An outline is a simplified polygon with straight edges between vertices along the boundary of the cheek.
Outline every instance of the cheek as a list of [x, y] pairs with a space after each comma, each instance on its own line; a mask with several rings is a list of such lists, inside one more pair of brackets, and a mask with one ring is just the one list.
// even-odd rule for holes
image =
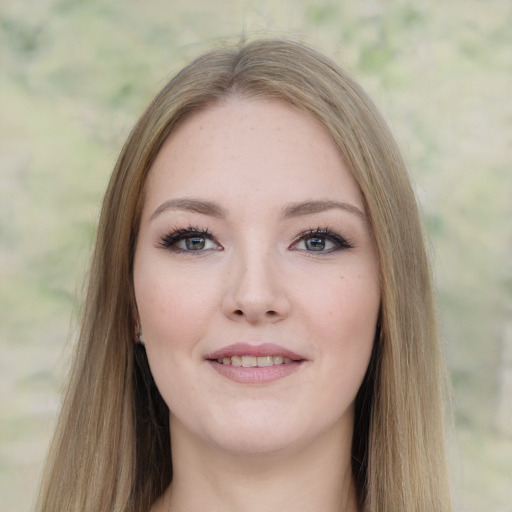
[[307, 319], [308, 336], [315, 340], [326, 376], [333, 387], [350, 390], [355, 393], [359, 387], [367, 368], [373, 346], [380, 304], [380, 290], [378, 279], [374, 273], [363, 275], [357, 274], [351, 275], [346, 274], [328, 279], [313, 288], [314, 293], [309, 293], [307, 303], [303, 302], [302, 313]]
[[360, 274], [347, 272], [346, 274], [331, 275], [320, 281], [316, 281], [313, 286], [309, 286], [307, 291], [298, 291], [298, 296], [302, 295], [302, 309], [309, 312], [308, 316], [315, 331], [324, 333], [325, 339], [351, 341], [355, 343], [369, 338], [373, 340], [380, 304], [380, 290], [378, 278], [374, 273]]
[[143, 331], [146, 341], [151, 345], [186, 344], [193, 341], [209, 318], [209, 311], [216, 300], [214, 283], [206, 282], [201, 276], [196, 273], [174, 268], [169, 269], [162, 265], [141, 266], [135, 268], [134, 277], [136, 301]]
[[182, 398], [196, 394], [192, 361], [198, 350], [198, 342], [204, 334], [211, 316], [210, 311], [213, 300], [210, 290], [215, 287], [207, 286], [198, 279], [186, 272], [170, 272], [164, 265], [139, 266], [134, 269], [134, 280], [136, 300], [149, 363], [153, 377], [162, 396], [171, 410], [180, 409]]

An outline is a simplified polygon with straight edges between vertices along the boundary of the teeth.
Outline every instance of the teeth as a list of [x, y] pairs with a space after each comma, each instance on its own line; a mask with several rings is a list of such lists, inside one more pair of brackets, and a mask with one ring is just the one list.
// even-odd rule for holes
[[289, 364], [293, 362], [291, 358], [280, 356], [233, 356], [231, 357], [225, 357], [217, 360], [218, 363], [226, 365], [230, 365], [238, 367], [266, 367], [283, 364]]
[[242, 367], [254, 367], [258, 366], [258, 359], [257, 357], [249, 356], [242, 356]]
[[257, 359], [257, 363], [258, 367], [265, 367], [272, 366], [273, 364], [273, 360], [272, 356], [265, 356], [261, 357], [258, 357]]

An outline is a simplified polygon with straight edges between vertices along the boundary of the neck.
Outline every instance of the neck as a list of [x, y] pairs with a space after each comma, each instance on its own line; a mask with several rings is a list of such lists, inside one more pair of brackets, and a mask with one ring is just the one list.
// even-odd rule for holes
[[177, 425], [172, 424], [173, 482], [152, 512], [190, 512], [200, 510], [211, 512], [264, 512], [269, 511], [292, 512], [357, 512], [357, 497], [351, 467], [351, 442], [352, 432], [342, 432], [339, 428], [328, 433], [320, 439], [306, 445], [271, 454], [243, 455], [228, 453], [200, 443]]

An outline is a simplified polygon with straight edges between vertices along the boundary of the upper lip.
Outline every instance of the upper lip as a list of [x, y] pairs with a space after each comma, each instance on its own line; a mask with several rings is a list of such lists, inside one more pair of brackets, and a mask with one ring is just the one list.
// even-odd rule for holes
[[205, 359], [213, 360], [222, 359], [226, 357], [239, 356], [251, 356], [255, 357], [270, 356], [279, 356], [286, 357], [292, 360], [297, 361], [304, 360], [305, 358], [281, 346], [275, 344], [269, 343], [249, 344], [251, 343], [238, 343], [229, 345], [206, 355]]

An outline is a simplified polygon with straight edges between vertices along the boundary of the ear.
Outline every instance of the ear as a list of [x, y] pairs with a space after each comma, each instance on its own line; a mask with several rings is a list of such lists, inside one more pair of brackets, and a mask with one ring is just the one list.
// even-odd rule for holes
[[136, 307], [135, 305], [132, 309], [132, 324], [133, 328], [134, 338], [137, 343], [141, 343], [144, 344], [142, 336], [142, 329], [141, 327], [139, 315]]

